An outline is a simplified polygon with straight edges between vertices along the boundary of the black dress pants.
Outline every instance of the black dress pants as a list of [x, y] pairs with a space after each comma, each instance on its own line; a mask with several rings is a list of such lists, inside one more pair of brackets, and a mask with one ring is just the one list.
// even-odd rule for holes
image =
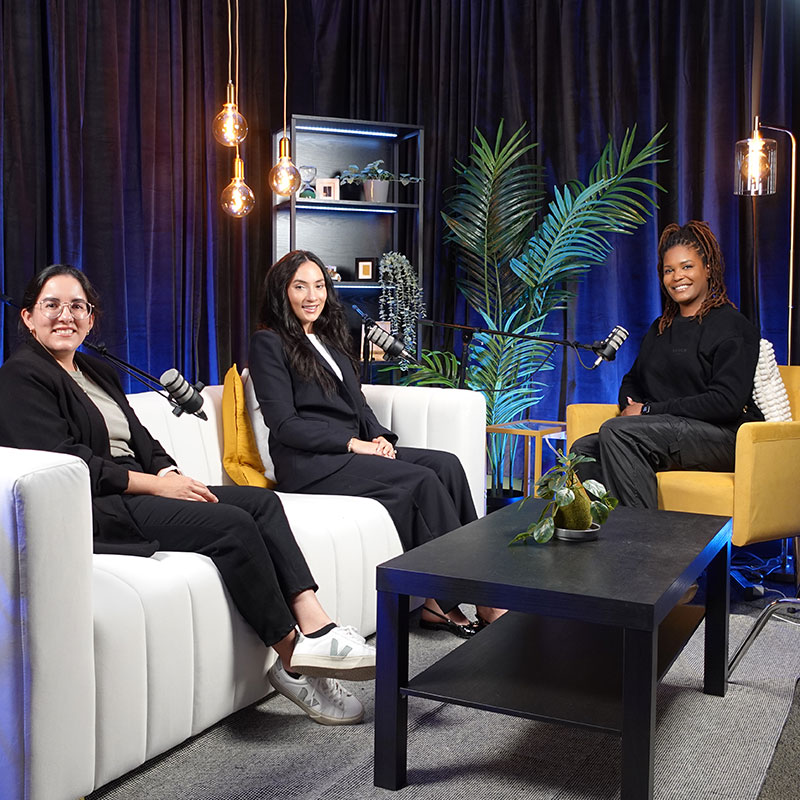
[[596, 459], [578, 467], [580, 480], [593, 479], [602, 483], [610, 494], [618, 499], [623, 506], [658, 509], [658, 501], [656, 472], [670, 470], [688, 470], [730, 472], [734, 471], [736, 430], [693, 419], [665, 414], [653, 415], [620, 416], [606, 421], [597, 433], [582, 437], [573, 443], [572, 451]]
[[301, 489], [304, 493], [359, 496], [375, 499], [386, 508], [395, 525], [404, 550], [409, 550], [476, 519], [476, 514], [467, 479], [459, 459], [451, 453], [437, 450], [397, 447], [396, 460], [372, 455], [355, 455], [345, 466], [334, 473]]
[[236, 607], [266, 645], [270, 646], [284, 638], [296, 625], [287, 600], [302, 591], [318, 589], [289, 526], [279, 499], [272, 491], [256, 487], [218, 486], [209, 488], [219, 499], [219, 503], [196, 502], [146, 495], [124, 495], [124, 502], [146, 539], [159, 541], [159, 549], [199, 553], [208, 556], [215, 564]]

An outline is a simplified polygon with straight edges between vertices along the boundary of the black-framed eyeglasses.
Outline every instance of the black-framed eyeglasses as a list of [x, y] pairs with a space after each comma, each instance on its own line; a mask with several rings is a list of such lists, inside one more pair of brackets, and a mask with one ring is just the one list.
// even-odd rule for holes
[[57, 319], [63, 312], [63, 308], [67, 307], [72, 317], [77, 320], [86, 320], [93, 312], [93, 305], [83, 300], [75, 300], [62, 302], [54, 298], [45, 298], [36, 302], [42, 312], [48, 319]]

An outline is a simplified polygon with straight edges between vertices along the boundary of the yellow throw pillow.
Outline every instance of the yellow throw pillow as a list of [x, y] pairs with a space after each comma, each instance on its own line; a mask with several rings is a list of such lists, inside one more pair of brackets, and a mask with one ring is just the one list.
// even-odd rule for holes
[[263, 464], [258, 451], [249, 416], [245, 404], [244, 386], [235, 363], [227, 372], [224, 381], [222, 404], [223, 432], [223, 465], [230, 478], [238, 485], [254, 486], [270, 488], [275, 485], [265, 477]]

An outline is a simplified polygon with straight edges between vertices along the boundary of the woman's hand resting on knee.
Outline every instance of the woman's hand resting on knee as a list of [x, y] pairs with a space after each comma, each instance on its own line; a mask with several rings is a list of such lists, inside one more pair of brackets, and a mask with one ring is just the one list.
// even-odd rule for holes
[[370, 442], [353, 438], [348, 443], [348, 452], [361, 455], [376, 455], [391, 459], [396, 458], [396, 453], [392, 444], [382, 436], [380, 436]]
[[126, 494], [144, 494], [191, 501], [217, 503], [218, 499], [202, 482], [174, 471], [167, 472], [161, 476], [129, 471], [129, 481]]

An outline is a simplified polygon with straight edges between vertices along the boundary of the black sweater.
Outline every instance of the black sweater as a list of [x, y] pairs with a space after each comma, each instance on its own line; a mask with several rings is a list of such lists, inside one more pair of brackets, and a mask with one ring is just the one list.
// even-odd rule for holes
[[760, 337], [756, 328], [741, 314], [730, 305], [711, 309], [700, 321], [694, 317], [676, 317], [662, 334], [658, 335], [658, 319], [653, 323], [642, 341], [639, 353], [631, 369], [623, 379], [619, 394], [619, 406], [625, 408], [628, 395], [636, 402], [650, 403], [650, 414], [669, 414], [701, 420], [735, 429], [745, 421], [763, 420], [763, 416], [752, 401], [753, 381], [758, 358]]

